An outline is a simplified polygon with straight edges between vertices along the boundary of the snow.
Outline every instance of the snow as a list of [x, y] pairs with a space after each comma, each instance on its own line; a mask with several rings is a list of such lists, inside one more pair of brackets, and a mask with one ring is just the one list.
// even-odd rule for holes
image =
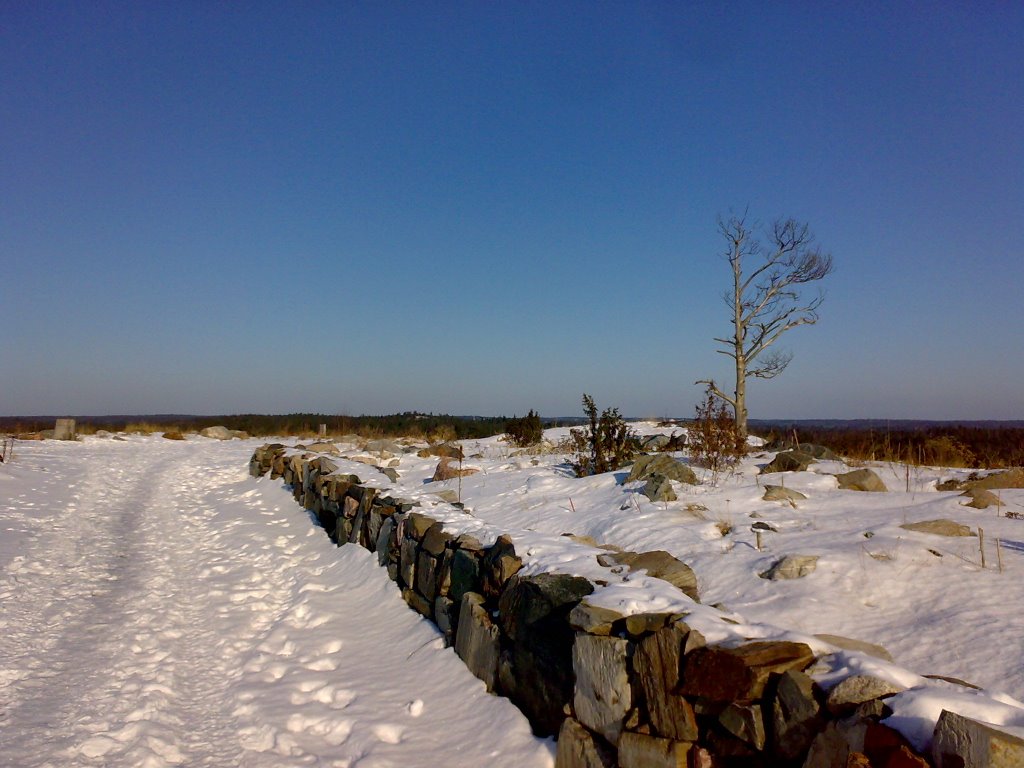
[[246, 463], [257, 442], [194, 440], [178, 443], [153, 438], [18, 445], [17, 461], [0, 467], [0, 763], [21, 766], [271, 766], [306, 765], [379, 767], [423, 764], [551, 766], [552, 742], [535, 738], [524, 716], [505, 699], [491, 696], [442, 642], [437, 629], [407, 608], [373, 555], [358, 547], [335, 548], [278, 482], [249, 478]]
[[[20, 764], [399, 765], [441, 761], [454, 765], [551, 765], [551, 742], [532, 738], [526, 720], [503, 699], [486, 695], [428, 624], [407, 608], [372, 556], [355, 546], [335, 549], [277, 480], [248, 478], [246, 461], [262, 442], [130, 437], [122, 442], [91, 437], [82, 443], [19, 443], [17, 461], [0, 467], [0, 751]], [[829, 655], [811, 672], [826, 689], [851, 674], [873, 674], [907, 690], [890, 700], [895, 712], [890, 721], [922, 748], [942, 707], [1008, 726], [1024, 726], [1024, 667], [1020, 645], [1024, 616], [1013, 609], [1024, 600], [1024, 521], [964, 507], [956, 492], [936, 492], [936, 483], [966, 471], [873, 463], [890, 493], [840, 491], [833, 475], [853, 468], [841, 462], [818, 462], [802, 473], [758, 475], [773, 454], [755, 454], [716, 482], [700, 468], [701, 486], [675, 485], [679, 501], [653, 504], [621, 472], [575, 479], [559, 454], [521, 452], [496, 437], [463, 443], [468, 465], [481, 471], [460, 480], [431, 482], [437, 457], [397, 456], [398, 483], [350, 457], [366, 454], [354, 446], [340, 446], [349, 458], [329, 456], [341, 471], [410, 501], [457, 533], [471, 533], [485, 544], [508, 532], [529, 573], [555, 571], [585, 576], [600, 585], [587, 601], [624, 612], [677, 611], [712, 642], [739, 643], [749, 639], [795, 639]], [[702, 604], [643, 572], [601, 567], [585, 538], [636, 551], [665, 549], [695, 569]], [[989, 567], [981, 569], [977, 537], [948, 538], [903, 530], [901, 523], [947, 517], [985, 532]], [[817, 570], [801, 580], [768, 581], [757, 576], [784, 554], [818, 555]], [[895, 662], [833, 647], [815, 635], [823, 632], [883, 645]], [[765, 484], [782, 484], [809, 496], [795, 506], [762, 500]], [[1024, 510], [1024, 490], [1000, 491], [1009, 511]], [[958, 677], [986, 690], [978, 691], [924, 676]], [[772, 522], [758, 552], [752, 523]], [[465, 511], [439, 499], [441, 491], [461, 493]], [[994, 539], [1002, 539], [1003, 572], [996, 567]], [[568, 430], [548, 430], [554, 442]]]

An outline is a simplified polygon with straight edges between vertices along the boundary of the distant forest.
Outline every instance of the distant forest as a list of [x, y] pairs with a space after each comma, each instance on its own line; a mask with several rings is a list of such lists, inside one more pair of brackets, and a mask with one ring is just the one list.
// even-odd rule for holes
[[[242, 430], [254, 436], [308, 436], [316, 434], [320, 424], [326, 424], [330, 435], [358, 434], [363, 437], [391, 437], [406, 436], [427, 439], [460, 439], [481, 438], [503, 433], [509, 419], [503, 416], [493, 417], [458, 416], [410, 411], [391, 415], [368, 415], [356, 416], [303, 413], [280, 415], [253, 414], [204, 416], [167, 414], [76, 417], [78, 433], [87, 434], [100, 430], [148, 432], [175, 429], [181, 431], [197, 431], [206, 427], [221, 425], [233, 430]], [[34, 433], [54, 428], [54, 417], [0, 417], [0, 431], [16, 434]], [[545, 427], [580, 424], [583, 418], [543, 419]]]
[[[990, 422], [962, 422], [859, 420], [777, 421], [751, 420], [751, 433], [778, 444], [798, 442], [825, 445], [841, 456], [853, 459], [904, 462], [924, 465], [981, 468], [1024, 466], [1024, 421]], [[320, 424], [326, 424], [330, 435], [358, 434], [363, 437], [390, 437], [407, 436], [431, 441], [479, 438], [505, 433], [508, 417], [457, 416], [410, 411], [398, 414], [353, 416], [306, 413], [279, 415], [253, 414], [209, 416], [177, 415], [172, 414], [76, 417], [79, 433], [88, 434], [98, 430], [151, 432], [167, 430], [196, 431], [209, 426], [221, 425], [257, 436], [315, 436]], [[54, 416], [37, 417], [0, 417], [0, 432], [16, 434], [36, 433], [54, 427]], [[545, 427], [579, 425], [585, 421], [582, 417], [541, 418]], [[687, 420], [675, 420], [684, 427]]]

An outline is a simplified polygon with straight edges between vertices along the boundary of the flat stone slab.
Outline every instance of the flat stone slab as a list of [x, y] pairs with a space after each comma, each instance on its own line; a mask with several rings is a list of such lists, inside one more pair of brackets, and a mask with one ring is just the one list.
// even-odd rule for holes
[[787, 555], [777, 561], [767, 570], [759, 574], [761, 578], [769, 580], [787, 580], [801, 578], [814, 572], [819, 556], [815, 555]]
[[967, 537], [976, 535], [969, 526], [957, 523], [948, 519], [937, 519], [935, 520], [922, 521], [914, 523], [907, 523], [900, 526], [901, 528], [906, 530], [950, 537]]

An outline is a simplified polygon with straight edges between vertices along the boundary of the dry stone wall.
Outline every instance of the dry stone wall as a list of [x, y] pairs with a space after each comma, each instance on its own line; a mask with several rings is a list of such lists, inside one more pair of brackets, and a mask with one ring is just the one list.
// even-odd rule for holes
[[826, 692], [807, 673], [818, 660], [808, 644], [784, 641], [756, 641], [730, 647], [709, 644], [682, 614], [643, 614], [623, 616], [585, 601], [596, 587], [585, 578], [562, 574], [521, 574], [523, 563], [507, 535], [487, 547], [470, 535], [455, 536], [413, 505], [362, 484], [356, 475], [340, 474], [329, 457], [291, 452], [279, 443], [257, 448], [249, 464], [252, 476], [280, 478], [339, 546], [352, 542], [373, 551], [412, 609], [433, 621], [470, 670], [494, 693], [508, 697], [526, 714], [538, 736], [557, 736], [556, 768], [714, 768], [721, 766], [832, 768], [896, 768], [1024, 765], [1024, 739], [947, 711], [938, 719], [931, 754], [919, 754], [904, 737], [881, 721], [891, 713], [885, 700], [896, 691], [878, 679], [860, 675]]

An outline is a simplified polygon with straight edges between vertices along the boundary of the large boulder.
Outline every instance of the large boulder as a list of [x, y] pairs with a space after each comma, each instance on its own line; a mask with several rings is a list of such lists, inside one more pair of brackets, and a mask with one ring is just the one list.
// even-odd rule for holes
[[934, 731], [932, 754], [935, 765], [939, 768], [960, 768], [966, 766], [992, 768], [1008, 768], [1024, 765], [1024, 729], [1001, 727], [971, 719], [944, 709], [940, 715]]
[[1024, 467], [1005, 471], [992, 473], [982, 478], [968, 481], [965, 485], [968, 489], [979, 488], [989, 490], [1001, 489], [1024, 488]]
[[678, 500], [675, 493], [670, 480], [664, 476], [656, 473], [649, 476], [641, 492], [653, 502], [666, 502]]
[[233, 436], [231, 430], [223, 426], [213, 426], [202, 429], [199, 434], [204, 437], [221, 440], [230, 440]]
[[888, 490], [881, 478], [872, 470], [868, 468], [861, 468], [849, 472], [835, 475], [841, 489], [868, 492], [885, 492]]
[[422, 458], [435, 457], [457, 459], [455, 460], [463, 459], [464, 455], [461, 447], [450, 443], [444, 443], [440, 444], [432, 445], [418, 451], [417, 455]]
[[480, 470], [476, 468], [466, 467], [461, 468], [449, 458], [442, 458], [437, 465], [434, 473], [432, 477], [432, 482], [441, 481], [468, 476], [478, 473]]
[[675, 586], [696, 602], [699, 602], [697, 577], [690, 567], [663, 549], [641, 553], [631, 552], [611, 552], [597, 556], [598, 563], [608, 568], [618, 565], [626, 565], [630, 572], [641, 570], [645, 570], [649, 576], [661, 579]]
[[761, 474], [766, 474], [782, 472], [799, 472], [806, 471], [811, 463], [815, 462], [814, 457], [809, 454], [794, 450], [789, 450], [777, 454], [775, 458], [761, 470]]
[[826, 446], [810, 443], [796, 442], [792, 440], [778, 440], [764, 446], [764, 450], [771, 451], [798, 451], [802, 453], [807, 454], [818, 460], [840, 460], [839, 456]]
[[685, 464], [669, 455], [662, 453], [658, 454], [641, 456], [635, 462], [625, 482], [630, 482], [640, 480], [646, 480], [656, 474], [678, 482], [694, 485], [698, 484], [698, 480], [693, 470]]

